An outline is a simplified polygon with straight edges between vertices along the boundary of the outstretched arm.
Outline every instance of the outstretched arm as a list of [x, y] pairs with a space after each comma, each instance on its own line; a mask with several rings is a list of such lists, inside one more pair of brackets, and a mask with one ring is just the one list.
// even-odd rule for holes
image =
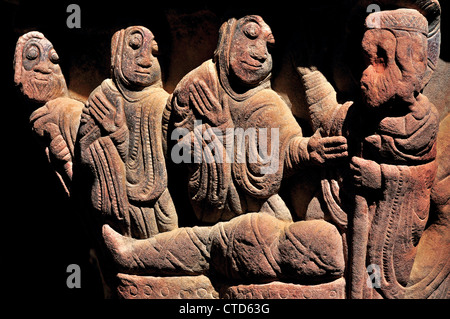
[[299, 136], [293, 138], [290, 142], [287, 156], [286, 157], [286, 173], [289, 175], [300, 169], [313, 166], [328, 165], [336, 165], [348, 158], [348, 147], [346, 138], [342, 136], [337, 136], [321, 137], [321, 129], [318, 129], [314, 134], [314, 135], [308, 138]]

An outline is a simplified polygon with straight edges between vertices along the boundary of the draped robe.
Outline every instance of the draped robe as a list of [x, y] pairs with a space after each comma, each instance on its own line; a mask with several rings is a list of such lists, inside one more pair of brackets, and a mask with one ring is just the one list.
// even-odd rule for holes
[[[271, 89], [268, 81], [241, 94], [234, 92], [218, 73], [217, 64], [210, 60], [205, 62], [182, 79], [169, 99], [166, 112], [170, 113], [170, 120], [174, 122], [173, 129], [180, 128], [186, 129], [190, 135], [179, 139], [177, 143], [191, 143], [188, 149], [201, 154], [192, 154], [193, 160], [188, 164], [190, 173], [188, 189], [195, 213], [200, 220], [212, 223], [223, 220], [227, 220], [247, 212], [264, 212], [283, 220], [291, 220], [290, 212], [278, 193], [284, 174], [300, 165], [308, 157], [306, 147], [308, 139], [304, 138], [300, 127], [286, 105], [277, 94]], [[194, 79], [203, 80], [221, 104], [228, 103], [230, 110], [231, 118], [225, 126], [207, 131], [211, 127], [207, 120], [196, 112], [189, 99], [189, 86]], [[200, 160], [195, 161], [195, 156], [201, 156]], [[196, 121], [201, 121], [201, 125], [195, 125]], [[169, 130], [168, 139], [173, 131]], [[253, 128], [255, 134], [251, 134]]]
[[[407, 287], [410, 274], [414, 262], [418, 244], [427, 223], [430, 209], [430, 195], [437, 168], [436, 159], [436, 142], [439, 118], [436, 108], [421, 94], [417, 95], [417, 100], [408, 112], [385, 117], [377, 120], [365, 118], [360, 106], [355, 105], [351, 102], [341, 104], [337, 103], [336, 94], [333, 88], [318, 70], [303, 76], [313, 129], [321, 127], [326, 135], [345, 135], [349, 142], [349, 156], [357, 156], [377, 162], [381, 168], [382, 189], [378, 192], [365, 192], [368, 208], [368, 236], [366, 265], [379, 265], [381, 274], [381, 288], [374, 290], [364, 285], [363, 298], [373, 298], [382, 296], [390, 298], [400, 298], [407, 294], [423, 295], [426, 299], [425, 290], [419, 287], [439, 285], [443, 276], [430, 276], [415, 286]], [[346, 204], [345, 199], [354, 196], [353, 192], [341, 187], [344, 176], [341, 172], [326, 170], [321, 181], [321, 194], [324, 204], [325, 214], [329, 214], [332, 221], [345, 232], [349, 222], [348, 214], [352, 213], [352, 207]], [[436, 273], [444, 269], [443, 265]]]
[[366, 158], [377, 160], [381, 165], [382, 178], [384, 185], [380, 197], [375, 199], [373, 217], [369, 232], [369, 238], [368, 263], [382, 265], [381, 272], [383, 282], [381, 291], [384, 296], [390, 298], [398, 298], [404, 295], [416, 254], [418, 244], [427, 223], [430, 207], [430, 195], [437, 168], [436, 157], [436, 142], [439, 119], [438, 112], [425, 96], [419, 94], [416, 110], [399, 117], [387, 117], [381, 120], [378, 125], [376, 134], [369, 136], [365, 138]]
[[[166, 150], [175, 164], [183, 165], [188, 175], [187, 190], [195, 213], [200, 221], [213, 225], [206, 226], [184, 227], [165, 232], [145, 240], [124, 239], [106, 225], [103, 229], [105, 241], [117, 264], [127, 273], [153, 275], [192, 275], [213, 273], [231, 279], [265, 282], [277, 279], [290, 280], [314, 280], [321, 282], [341, 277], [343, 273], [344, 259], [341, 239], [336, 227], [324, 221], [309, 221], [293, 222], [289, 209], [278, 194], [283, 177], [299, 169], [309, 161], [307, 146], [309, 139], [303, 137], [301, 129], [287, 106], [270, 87], [270, 74], [254, 85], [237, 88], [230, 85], [229, 59], [228, 55], [237, 21], [232, 18], [221, 27], [218, 46], [213, 60], [209, 60], [190, 72], [181, 80], [168, 100], [163, 117], [163, 128]], [[223, 111], [227, 105], [230, 111], [222, 121], [213, 121], [196, 109], [192, 96], [193, 84], [198, 81], [205, 85], [212, 96], [210, 103], [218, 102]]]
[[177, 227], [177, 217], [171, 197], [167, 189], [167, 177], [162, 142], [161, 117], [168, 95], [161, 87], [149, 87], [141, 91], [130, 91], [117, 87], [115, 82], [107, 78], [92, 94], [101, 91], [116, 107], [118, 103], [123, 103], [126, 117], [126, 125], [109, 135], [104, 135], [92, 117], [80, 128], [80, 142], [83, 162], [91, 168], [94, 180], [91, 190], [91, 202], [94, 209], [100, 211], [106, 222], [119, 229], [125, 235], [135, 238], [148, 238], [158, 233], [170, 230]]

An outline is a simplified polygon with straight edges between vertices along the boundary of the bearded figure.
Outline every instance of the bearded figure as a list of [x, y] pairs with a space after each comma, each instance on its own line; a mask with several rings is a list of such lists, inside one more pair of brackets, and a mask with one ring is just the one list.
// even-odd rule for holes
[[[304, 83], [313, 125], [322, 128], [327, 135], [345, 135], [349, 142], [350, 168], [348, 172], [325, 171], [321, 182], [323, 207], [332, 220], [345, 231], [349, 230], [349, 290], [351, 298], [428, 298], [443, 282], [449, 273], [448, 252], [448, 237], [443, 244], [443, 256], [437, 258], [437, 263], [425, 276], [411, 275], [419, 243], [426, 226], [430, 210], [430, 194], [436, 174], [436, 142], [439, 123], [439, 115], [436, 109], [421, 92], [429, 78], [427, 74], [427, 45], [428, 23], [425, 17], [414, 9], [399, 9], [372, 13], [366, 19], [366, 31], [362, 40], [362, 46], [367, 65], [361, 76], [361, 104], [338, 104], [333, 88], [319, 71], [301, 67], [298, 71]], [[371, 287], [366, 268], [370, 266], [378, 268], [379, 286]]]
[[43, 105], [47, 102], [56, 98], [69, 96], [65, 80], [59, 65], [59, 57], [52, 44], [42, 33], [35, 31], [31, 31], [21, 36], [17, 41], [14, 59], [14, 81], [20, 88], [21, 92], [30, 100]]
[[177, 227], [177, 217], [171, 197], [167, 189], [167, 176], [163, 146], [161, 120], [168, 94], [162, 87], [160, 66], [157, 57], [158, 47], [153, 35], [146, 27], [133, 26], [114, 33], [111, 44], [111, 65], [112, 79], [107, 79], [92, 92], [83, 111], [79, 136], [82, 167], [89, 168], [87, 174], [91, 176], [90, 191], [91, 204], [100, 223], [109, 223], [124, 235], [136, 238], [147, 238]]
[[41, 32], [32, 31], [25, 34], [18, 39], [16, 46], [14, 60], [14, 81], [26, 98], [32, 112], [30, 116], [30, 122], [34, 131], [43, 145], [47, 156], [63, 186], [67, 194], [70, 195], [73, 173], [73, 161], [75, 141], [80, 122], [81, 111], [84, 105], [80, 102], [70, 98], [64, 77], [59, 64], [59, 57], [52, 44]]

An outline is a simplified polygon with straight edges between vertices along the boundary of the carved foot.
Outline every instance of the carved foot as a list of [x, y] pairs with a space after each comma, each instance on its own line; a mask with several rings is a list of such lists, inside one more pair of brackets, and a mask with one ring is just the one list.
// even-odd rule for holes
[[133, 264], [136, 264], [132, 254], [130, 249], [132, 245], [133, 239], [123, 236], [117, 232], [108, 225], [104, 223], [102, 230], [104, 241], [114, 261], [116, 266], [121, 270], [130, 269]]

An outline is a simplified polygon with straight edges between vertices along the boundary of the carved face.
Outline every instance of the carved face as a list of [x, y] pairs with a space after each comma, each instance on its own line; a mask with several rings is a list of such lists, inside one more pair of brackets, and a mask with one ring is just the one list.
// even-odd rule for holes
[[271, 71], [272, 67], [272, 57], [268, 50], [268, 45], [274, 44], [274, 39], [270, 27], [258, 16], [248, 16], [238, 21], [237, 26], [231, 44], [229, 55], [230, 70], [243, 84], [250, 85], [257, 84], [267, 77]]
[[388, 30], [380, 29], [373, 29], [366, 32], [363, 39], [362, 44], [363, 49], [366, 56], [367, 66], [362, 75], [361, 82], [361, 87], [363, 99], [367, 106], [375, 108], [383, 105], [396, 98], [406, 101], [414, 99], [414, 93], [420, 91], [422, 81], [426, 68], [426, 43], [418, 34], [405, 31], [397, 31], [394, 33]]
[[146, 87], [151, 85], [161, 78], [161, 70], [158, 60], [155, 56], [158, 51], [158, 47], [153, 35], [148, 29], [141, 27], [132, 27], [127, 29], [126, 29], [123, 46], [121, 66], [122, 73], [125, 78], [130, 84], [141, 87]]
[[45, 38], [32, 37], [25, 43], [21, 52], [15, 54], [21, 54], [21, 68], [19, 71], [16, 67], [16, 72], [20, 72], [19, 82], [22, 86], [20, 90], [30, 99], [37, 102], [44, 103], [55, 98], [62, 96], [66, 93], [67, 87], [59, 65], [59, 58], [50, 41]]

